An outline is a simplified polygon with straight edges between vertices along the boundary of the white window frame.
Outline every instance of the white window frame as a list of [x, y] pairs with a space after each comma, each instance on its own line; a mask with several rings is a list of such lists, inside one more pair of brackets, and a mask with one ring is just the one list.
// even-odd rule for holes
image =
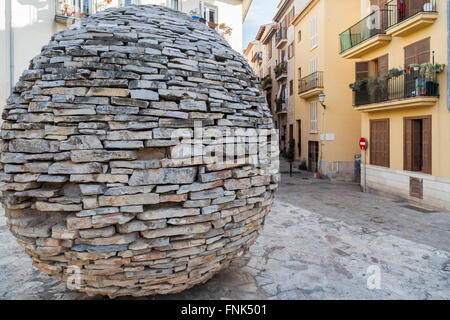
[[[181, 9], [181, 0], [170, 0], [170, 8], [174, 10], [180, 11]], [[176, 9], [175, 7], [176, 5]]]
[[318, 16], [314, 16], [310, 21], [310, 50], [312, 50], [318, 46]]
[[318, 107], [317, 109], [318, 102], [316, 101], [312, 101], [314, 102], [310, 102], [310, 133], [318, 133], [318, 120], [317, 113]]
[[[202, 13], [203, 11], [203, 16], [206, 21], [211, 22], [217, 24], [218, 24], [218, 8], [207, 4], [203, 4]], [[213, 11], [214, 13], [215, 21], [209, 21], [209, 15], [207, 15], [205, 14], [209, 11]]]

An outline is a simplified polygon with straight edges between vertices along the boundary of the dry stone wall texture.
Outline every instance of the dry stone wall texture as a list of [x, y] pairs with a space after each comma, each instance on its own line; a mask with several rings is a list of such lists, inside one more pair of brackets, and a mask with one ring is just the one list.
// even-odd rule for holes
[[[260, 232], [271, 206], [279, 177], [276, 170], [266, 170], [272, 163], [275, 152], [258, 162], [252, 161], [249, 145], [244, 146], [244, 162], [221, 163], [208, 148], [219, 145], [219, 140], [197, 141], [196, 131], [203, 133], [212, 128], [242, 136], [251, 129], [273, 129], [271, 115], [257, 79], [241, 55], [233, 51], [215, 31], [182, 13], [158, 6], [130, 6], [105, 11], [82, 20], [74, 26], [55, 35], [20, 78], [3, 111], [1, 169], [0, 175], [2, 199], [10, 229], [32, 259], [34, 266], [90, 295], [146, 295], [176, 293], [203, 282], [244, 254]], [[194, 158], [186, 156], [190, 141], [200, 147]], [[174, 132], [182, 135], [184, 139], [172, 140]]]

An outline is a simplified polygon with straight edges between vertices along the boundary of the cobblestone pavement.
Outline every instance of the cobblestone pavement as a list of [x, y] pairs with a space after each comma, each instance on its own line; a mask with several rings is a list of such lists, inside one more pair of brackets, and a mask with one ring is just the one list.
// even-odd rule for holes
[[[308, 174], [296, 172], [292, 178], [284, 174], [273, 210], [267, 220], [263, 235], [258, 239], [244, 259], [218, 274], [208, 282], [176, 295], [150, 297], [150, 299], [450, 299], [450, 294], [450, 212], [432, 212], [413, 207], [408, 207], [408, 203], [398, 198], [361, 193], [358, 185], [332, 182], [312, 179]], [[0, 299], [91, 299], [83, 294], [66, 290], [64, 285], [33, 268], [29, 259], [10, 234], [3, 215], [0, 219]], [[381, 271], [381, 289], [371, 290], [367, 289], [368, 268], [373, 266]]]

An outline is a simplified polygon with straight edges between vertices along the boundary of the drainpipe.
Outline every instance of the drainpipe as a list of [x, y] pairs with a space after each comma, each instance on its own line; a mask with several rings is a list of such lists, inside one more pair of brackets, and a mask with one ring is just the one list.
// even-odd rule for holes
[[6, 0], [5, 5], [5, 20], [7, 40], [6, 47], [9, 48], [8, 56], [9, 68], [9, 75], [8, 80], [9, 94], [11, 94], [14, 83], [14, 44], [13, 39], [12, 16], [12, 9], [11, 0]]
[[449, 70], [450, 60], [450, 0], [447, 0], [447, 61], [448, 59], [447, 68], [447, 105], [449, 111], [450, 109], [450, 74]]

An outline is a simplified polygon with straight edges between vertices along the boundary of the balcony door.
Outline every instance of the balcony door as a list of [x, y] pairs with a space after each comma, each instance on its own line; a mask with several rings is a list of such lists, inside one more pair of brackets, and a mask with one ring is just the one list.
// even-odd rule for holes
[[425, 116], [421, 117], [404, 118], [404, 170], [420, 172], [430, 174], [432, 173], [431, 164], [432, 155], [431, 150], [432, 137], [431, 130], [432, 127], [431, 116]]

